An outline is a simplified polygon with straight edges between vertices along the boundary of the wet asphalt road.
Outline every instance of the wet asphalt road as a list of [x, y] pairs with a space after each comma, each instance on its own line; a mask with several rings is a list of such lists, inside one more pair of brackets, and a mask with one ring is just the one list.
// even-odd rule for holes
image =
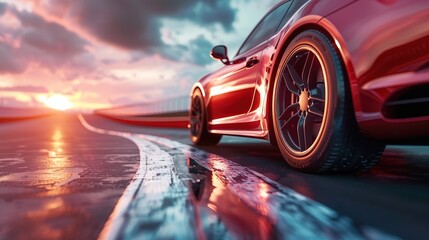
[[136, 146], [129, 140], [92, 133], [84, 128], [75, 116], [61, 115], [57, 116], [0, 124], [0, 239], [95, 239], [98, 235], [121, 195], [133, 176], [138, 166], [139, 155]]
[[[5, 124], [0, 125], [0, 239], [21, 239], [30, 236], [70, 239], [82, 238], [92, 239], [97, 236], [124, 190], [132, 178], [138, 165], [138, 150], [132, 142], [122, 138], [92, 133], [82, 127], [76, 116], [65, 115]], [[205, 151], [216, 154], [249, 168], [307, 197], [323, 204], [339, 213], [359, 222], [405, 239], [426, 239], [429, 225], [429, 146], [388, 146], [379, 164], [373, 169], [367, 172], [355, 175], [314, 175], [299, 173], [287, 167], [278, 151], [267, 142], [254, 139], [231, 137], [224, 137], [218, 146], [203, 148]], [[163, 137], [190, 145], [187, 129], [157, 129], [126, 125], [108, 120], [97, 116], [87, 115], [86, 120], [92, 125], [98, 128], [124, 132], [141, 133]]]

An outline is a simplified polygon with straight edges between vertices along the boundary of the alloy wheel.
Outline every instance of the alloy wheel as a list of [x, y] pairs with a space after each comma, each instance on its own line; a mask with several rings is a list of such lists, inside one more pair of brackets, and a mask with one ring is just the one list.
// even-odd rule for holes
[[277, 96], [277, 104], [276, 119], [280, 128], [281, 136], [288, 149], [292, 154], [297, 156], [304, 155], [311, 151], [317, 143], [324, 128], [325, 121], [327, 96], [326, 79], [325, 67], [318, 52], [313, 48], [305, 45], [299, 47], [292, 52], [283, 67], [280, 78], [279, 89]]

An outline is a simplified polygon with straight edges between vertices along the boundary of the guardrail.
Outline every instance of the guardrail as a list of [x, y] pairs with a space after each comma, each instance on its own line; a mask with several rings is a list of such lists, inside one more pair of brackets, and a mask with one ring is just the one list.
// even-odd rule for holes
[[112, 108], [96, 110], [94, 113], [114, 120], [140, 125], [160, 127], [171, 127], [184, 128], [188, 127], [189, 118], [190, 96], [184, 96], [148, 103], [136, 104]]
[[149, 116], [156, 116], [171, 115], [171, 113], [189, 113], [190, 99], [188, 96], [183, 96], [181, 97], [168, 99], [149, 103], [136, 104], [106, 109], [97, 110], [96, 112], [98, 113], [114, 115], [127, 116], [138, 116], [142, 117]]

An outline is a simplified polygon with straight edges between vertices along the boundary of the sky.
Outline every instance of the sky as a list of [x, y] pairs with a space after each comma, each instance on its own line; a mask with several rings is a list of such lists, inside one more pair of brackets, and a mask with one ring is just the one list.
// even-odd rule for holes
[[65, 109], [83, 110], [105, 108], [137, 103], [144, 103], [188, 95], [192, 85], [204, 75], [221, 67], [221, 63], [210, 58], [209, 52], [213, 46], [221, 44], [227, 45], [230, 57], [234, 56], [243, 41], [264, 14], [279, 1], [275, 0], [98, 0], [0, 0], [0, 106], [13, 107], [32, 107], [60, 105]]

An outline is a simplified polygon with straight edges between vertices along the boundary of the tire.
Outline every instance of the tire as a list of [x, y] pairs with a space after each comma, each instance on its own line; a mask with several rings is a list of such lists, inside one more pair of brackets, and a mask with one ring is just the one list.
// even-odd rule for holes
[[191, 99], [190, 116], [190, 136], [193, 143], [197, 145], [216, 145], [221, 139], [222, 135], [214, 134], [208, 132], [207, 125], [207, 115], [204, 102], [204, 99], [200, 90], [195, 90]]
[[328, 37], [322, 32], [315, 30], [306, 30], [295, 37], [285, 51], [278, 68], [274, 84], [272, 106], [272, 117], [274, 130], [279, 149], [287, 163], [294, 168], [307, 172], [354, 172], [369, 168], [376, 164], [385, 148], [385, 144], [366, 139], [360, 132], [355, 119], [350, 91], [342, 63], [336, 49]]

